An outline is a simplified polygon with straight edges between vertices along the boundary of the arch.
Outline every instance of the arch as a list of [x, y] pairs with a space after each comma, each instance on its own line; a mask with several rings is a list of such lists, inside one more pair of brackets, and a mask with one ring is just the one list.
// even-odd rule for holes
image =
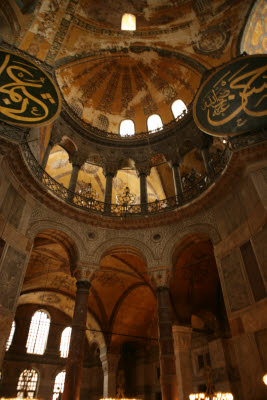
[[173, 260], [173, 256], [177, 245], [184, 237], [190, 234], [206, 234], [214, 245], [220, 241], [220, 236], [216, 228], [209, 224], [194, 224], [183, 228], [183, 230], [176, 233], [169, 239], [166, 245], [163, 250], [161, 262], [162, 262], [162, 265], [172, 265]]
[[152, 133], [163, 129], [163, 126], [161, 118], [158, 114], [154, 114], [150, 116], [149, 116], [147, 120], [147, 127], [149, 132]]
[[[59, 293], [55, 293], [54, 291], [46, 290], [39, 290], [25, 293], [20, 295], [18, 302], [18, 306], [26, 304], [38, 304], [42, 306], [44, 305], [44, 299], [48, 296], [52, 298], [52, 302], [51, 305], [55, 308], [64, 313], [72, 319], [73, 315], [75, 302], [73, 298], [65, 294]], [[104, 349], [106, 348], [106, 344], [104, 336], [101, 330], [101, 326], [92, 314], [89, 311], [87, 314], [87, 326], [89, 330], [86, 331], [87, 340], [90, 342], [97, 342], [99, 346]]]
[[[135, 254], [142, 258], [147, 265], [154, 265], [156, 261], [154, 255], [149, 247], [142, 242], [138, 240], [134, 239], [130, 239], [126, 237], [119, 238], [113, 238], [104, 242], [97, 247], [94, 251], [95, 263], [100, 266], [101, 259], [106, 255], [114, 254], [116, 252], [127, 251]], [[128, 241], [129, 245], [125, 245]]]
[[31, 368], [33, 369], [27, 369], [23, 370], [19, 377], [18, 383], [17, 386], [17, 395], [20, 399], [22, 397], [25, 398], [32, 398], [36, 397], [37, 387], [39, 379], [39, 375], [36, 369]]
[[123, 14], [121, 22], [121, 30], [125, 30], [132, 31], [136, 30], [136, 19], [135, 15], [128, 13], [124, 13], [126, 14]]
[[[32, 223], [29, 227], [27, 231], [27, 236], [33, 240], [34, 240], [37, 235], [43, 233], [50, 233], [56, 234], [55, 239], [59, 241], [63, 246], [63, 239], [64, 241], [64, 245], [69, 254], [70, 256], [70, 264], [74, 267], [79, 263], [81, 259], [86, 260], [86, 246], [84, 242], [80, 236], [73, 230], [68, 226], [57, 221], [50, 220], [46, 220], [36, 221]], [[67, 249], [66, 244], [68, 244]]]
[[181, 99], [177, 99], [172, 103], [171, 107], [174, 118], [177, 119], [186, 112], [187, 112], [187, 108], [185, 104]]
[[78, 147], [77, 146], [74, 142], [74, 141], [69, 138], [70, 137], [64, 136], [63, 136], [58, 144], [59, 145], [69, 154], [73, 154], [77, 152], [78, 151]]
[[28, 334], [26, 347], [27, 349], [27, 353], [32, 354], [37, 354], [41, 355], [44, 354], [46, 348], [49, 331], [50, 328], [51, 318], [49, 314], [46, 310], [40, 309], [35, 312], [32, 317], [30, 326]]
[[135, 133], [135, 126], [133, 121], [129, 119], [127, 120], [123, 120], [120, 124], [120, 136], [124, 137], [127, 136], [133, 136]]

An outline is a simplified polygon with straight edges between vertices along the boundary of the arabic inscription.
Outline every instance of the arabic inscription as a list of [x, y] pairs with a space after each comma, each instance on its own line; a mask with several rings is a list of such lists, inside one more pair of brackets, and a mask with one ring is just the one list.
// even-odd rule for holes
[[194, 103], [194, 119], [199, 128], [205, 132], [217, 136], [232, 136], [255, 130], [267, 125], [267, 56], [262, 55], [250, 56], [243, 57], [221, 68], [211, 75], [203, 84], [199, 91]]
[[29, 127], [45, 125], [52, 122], [60, 112], [61, 102], [60, 96], [56, 87], [48, 75], [36, 65], [24, 58], [12, 53], [0, 49], [0, 119], [10, 124]]

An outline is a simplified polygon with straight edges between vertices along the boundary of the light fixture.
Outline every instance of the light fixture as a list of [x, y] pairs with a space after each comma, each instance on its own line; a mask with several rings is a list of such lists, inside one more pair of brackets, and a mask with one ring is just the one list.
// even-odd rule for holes
[[263, 377], [263, 381], [266, 386], [267, 384], [267, 372]]
[[[88, 200], [88, 204], [92, 204], [93, 203], [97, 200], [98, 196], [97, 192], [92, 187], [91, 181], [85, 188], [79, 190], [79, 194], [84, 197]], [[83, 201], [82, 202], [83, 204]]]
[[127, 207], [135, 202], [136, 196], [135, 194], [130, 193], [130, 190], [128, 186], [126, 186], [123, 192], [119, 193], [116, 197], [117, 201], [117, 204], [121, 205], [122, 207], [127, 209]]
[[192, 394], [189, 395], [189, 400], [233, 400], [234, 398], [232, 394], [233, 393], [223, 393], [219, 392], [215, 393], [213, 384], [212, 383], [211, 379], [212, 371], [210, 367], [206, 366], [206, 374], [207, 382], [206, 389], [206, 393], [202, 393]]

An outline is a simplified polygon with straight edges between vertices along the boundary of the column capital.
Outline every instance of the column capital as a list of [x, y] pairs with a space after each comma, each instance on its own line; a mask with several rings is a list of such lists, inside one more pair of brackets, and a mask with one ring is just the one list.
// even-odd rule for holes
[[182, 351], [189, 351], [191, 347], [192, 329], [191, 327], [188, 327], [175, 324], [172, 328], [175, 348], [175, 350]]
[[136, 162], [135, 164], [136, 170], [138, 177], [140, 177], [140, 175], [145, 175], [146, 177], [150, 175], [150, 172], [151, 168], [149, 164], [149, 162], [144, 162], [140, 163]]
[[76, 152], [72, 154], [69, 154], [69, 161], [72, 165], [73, 167], [76, 166], [80, 169], [82, 166], [86, 161], [87, 157], [85, 156], [83, 156], [79, 153]]
[[162, 288], [169, 288], [170, 283], [172, 276], [172, 268], [173, 267], [168, 266], [164, 267], [152, 268], [148, 270], [148, 274], [150, 277], [152, 282], [157, 290], [161, 289]]
[[96, 271], [99, 269], [99, 266], [92, 266], [88, 267], [76, 267], [73, 272], [73, 276], [76, 278], [77, 282], [84, 281], [84, 282], [88, 281], [89, 283], [94, 279]]
[[118, 167], [117, 163], [105, 163], [102, 168], [103, 168], [103, 173], [105, 177], [110, 176], [115, 177], [117, 173], [118, 169]]

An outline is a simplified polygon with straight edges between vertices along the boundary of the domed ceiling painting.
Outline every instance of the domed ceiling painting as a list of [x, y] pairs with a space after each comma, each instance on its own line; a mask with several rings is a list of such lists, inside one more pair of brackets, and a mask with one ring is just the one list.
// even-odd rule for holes
[[161, 58], [154, 52], [149, 51], [134, 57], [129, 55], [103, 56], [83, 59], [60, 68], [56, 72], [57, 80], [63, 96], [75, 113], [86, 122], [102, 130], [118, 133], [120, 124], [123, 119], [133, 119], [136, 131], [141, 132], [147, 130], [146, 120], [151, 114], [159, 114], [164, 124], [170, 122], [173, 118], [170, 105], [177, 99], [181, 99], [187, 104], [191, 103], [200, 81], [200, 75], [193, 70], [174, 61]]

